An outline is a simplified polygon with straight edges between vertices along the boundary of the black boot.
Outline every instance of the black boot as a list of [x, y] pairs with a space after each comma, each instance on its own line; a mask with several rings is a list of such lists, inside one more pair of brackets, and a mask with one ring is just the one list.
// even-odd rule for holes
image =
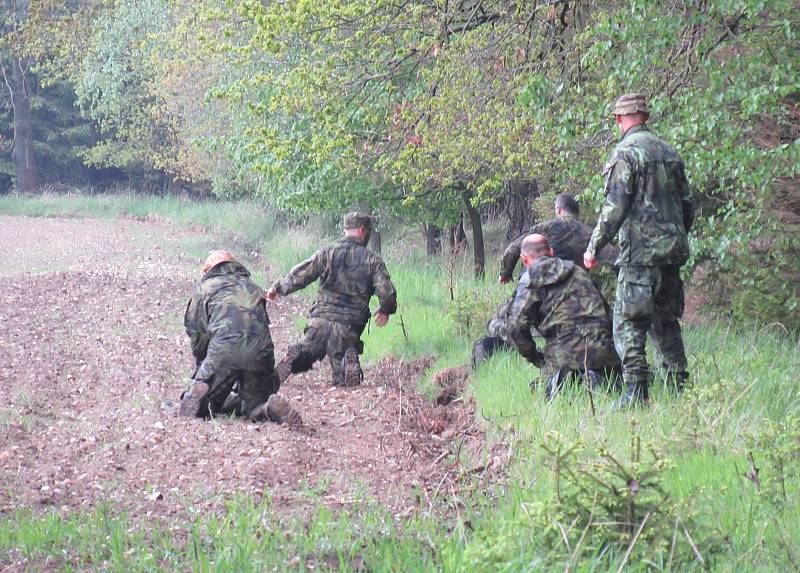
[[301, 354], [301, 347], [297, 345], [292, 345], [288, 347], [285, 357], [275, 366], [275, 371], [277, 374], [280, 386], [287, 380], [291, 373], [296, 372], [297, 368], [293, 368], [295, 362], [297, 361]]
[[689, 374], [685, 371], [679, 371], [667, 370], [666, 381], [667, 388], [677, 394], [681, 394], [688, 385]]
[[553, 400], [556, 394], [562, 389], [566, 375], [563, 370], [559, 370], [550, 377], [546, 383], [544, 391], [546, 400], [549, 402]]
[[179, 410], [179, 415], [186, 417], [201, 417], [203, 410], [207, 408], [205, 397], [209, 390], [209, 385], [204, 382], [194, 382], [190, 389], [182, 394]]
[[363, 372], [361, 368], [358, 353], [355, 348], [352, 347], [347, 349], [342, 360], [342, 379], [341, 384], [347, 387], [352, 387], [360, 385], [363, 380]]
[[614, 410], [620, 410], [633, 409], [641, 407], [645, 407], [649, 405], [649, 390], [647, 380], [637, 380], [626, 382], [626, 392], [614, 405]]
[[290, 401], [283, 397], [277, 394], [271, 395], [266, 403], [253, 409], [250, 416], [253, 421], [260, 422], [269, 420], [278, 424], [285, 424], [290, 427], [295, 428], [299, 428], [303, 426], [303, 422], [301, 416], [293, 407]]

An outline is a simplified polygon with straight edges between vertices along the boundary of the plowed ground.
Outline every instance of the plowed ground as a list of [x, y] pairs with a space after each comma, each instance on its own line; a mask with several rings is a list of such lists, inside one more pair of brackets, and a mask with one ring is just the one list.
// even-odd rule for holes
[[[482, 442], [464, 399], [438, 407], [414, 391], [419, 377], [431, 360], [404, 361], [387, 359], [365, 368], [365, 384], [357, 389], [330, 388], [327, 365], [293, 378], [281, 390], [301, 413], [308, 427], [301, 432], [269, 423], [257, 424], [240, 419], [186, 420], [163, 408], [165, 401], [176, 401], [194, 365], [181, 322], [185, 304], [199, 268], [198, 247], [233, 247], [199, 231], [185, 231], [159, 221], [0, 218], [0, 244], [5, 255], [0, 278], [0, 512], [7, 513], [22, 507], [54, 507], [66, 512], [93, 508], [105, 501], [136, 516], [168, 517], [221, 509], [231, 495], [270, 496], [275, 507], [293, 511], [319, 503], [351, 507], [373, 498], [400, 516], [446, 491], [443, 482], [470, 468], [459, 468], [448, 454]], [[307, 305], [305, 298], [291, 297], [268, 305], [278, 359], [283, 355], [287, 344], [299, 336], [294, 324]], [[244, 259], [245, 264], [275, 278], [257, 259]], [[186, 245], [194, 245], [195, 256], [188, 255]]]

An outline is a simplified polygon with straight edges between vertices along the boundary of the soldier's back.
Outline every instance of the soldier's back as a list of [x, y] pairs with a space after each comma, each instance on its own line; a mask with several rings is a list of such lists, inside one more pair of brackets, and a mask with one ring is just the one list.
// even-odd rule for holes
[[683, 161], [675, 149], [646, 128], [630, 128], [637, 130], [625, 136], [615, 149], [609, 167], [618, 161], [625, 161], [630, 167], [633, 181], [629, 212], [619, 231], [619, 239], [621, 250], [620, 263], [624, 265], [649, 265], [682, 264], [688, 257], [688, 245], [687, 234], [684, 224], [684, 212], [683, 201], [689, 194]]
[[237, 263], [224, 263], [225, 268], [203, 280], [199, 286], [208, 314], [209, 348], [219, 352], [223, 351], [227, 354], [258, 355], [264, 350], [272, 348], [268, 317], [264, 297], [264, 291], [250, 279], [249, 272]]
[[355, 240], [345, 237], [328, 246], [319, 253], [322, 266], [319, 295], [310, 316], [352, 324], [365, 324], [369, 317], [369, 299], [375, 293], [373, 276], [384, 264], [379, 256]]

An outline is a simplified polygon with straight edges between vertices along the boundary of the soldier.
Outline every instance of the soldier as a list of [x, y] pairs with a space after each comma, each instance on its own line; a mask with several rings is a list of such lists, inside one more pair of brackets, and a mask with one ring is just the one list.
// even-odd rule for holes
[[311, 258], [298, 264], [283, 278], [275, 282], [266, 295], [270, 301], [302, 289], [320, 278], [319, 295], [309, 313], [309, 321], [302, 341], [289, 347], [286, 357], [276, 366], [282, 382], [291, 374], [310, 370], [314, 363], [327, 355], [330, 361], [334, 385], [354, 386], [360, 384], [363, 377], [358, 355], [364, 351], [360, 337], [370, 317], [369, 302], [373, 294], [379, 299], [379, 307], [375, 314], [375, 324], [380, 327], [386, 326], [390, 315], [396, 312], [396, 291], [383, 261], [378, 255], [366, 248], [373, 225], [372, 216], [356, 212], [344, 216], [344, 237], [314, 254]]
[[[613, 379], [619, 366], [619, 359], [614, 350], [608, 306], [587, 272], [572, 262], [558, 258], [544, 236], [532, 233], [521, 242], [521, 259], [526, 269], [515, 292], [507, 317], [508, 337], [523, 357], [540, 368], [546, 381], [545, 394], [551, 400], [567, 379], [587, 376], [594, 387], [605, 377]], [[546, 338], [543, 353], [538, 351], [532, 337], [531, 328], [535, 328]]]
[[[521, 235], [509, 244], [503, 254], [501, 262], [500, 283], [505, 284], [511, 280], [515, 268], [520, 256], [520, 247], [524, 238], [531, 234], [539, 234], [545, 236], [553, 249], [556, 256], [564, 260], [570, 260], [580, 267], [584, 267], [583, 256], [592, 233], [592, 228], [579, 221], [579, 206], [572, 194], [562, 193], [557, 196], [554, 205], [556, 218], [538, 224], [531, 227], [530, 231]], [[616, 248], [611, 245], [606, 245], [602, 250], [599, 258], [602, 263], [611, 265], [618, 254]]]
[[[277, 395], [280, 382], [274, 369], [274, 349], [270, 334], [263, 290], [250, 279], [250, 272], [227, 251], [217, 250], [210, 253], [203, 266], [203, 277], [193, 292], [185, 313], [184, 322], [197, 366], [191, 386], [182, 396], [179, 412], [182, 416], [207, 417], [214, 414], [234, 412], [258, 420], [270, 419], [277, 422], [286, 421], [293, 426], [302, 422], [287, 400]], [[238, 382], [238, 395], [226, 401]]]
[[616, 263], [620, 266], [614, 309], [614, 341], [623, 364], [623, 375], [627, 390], [618, 407], [649, 404], [649, 371], [645, 349], [645, 338], [649, 331], [668, 377], [680, 391], [688, 377], [686, 357], [679, 323], [684, 307], [683, 284], [680, 277], [680, 267], [687, 261], [689, 254], [687, 235], [693, 220], [693, 200], [682, 159], [674, 149], [650, 131], [646, 124], [650, 114], [646, 99], [642, 94], [622, 95], [616, 102], [613, 111], [622, 136], [604, 169], [606, 200], [584, 256], [585, 266], [590, 269], [597, 265], [596, 254], [619, 232], [620, 253]]
[[[570, 193], [562, 193], [556, 197], [554, 206], [555, 210], [555, 218], [533, 226], [530, 231], [521, 235], [510, 243], [503, 254], [499, 282], [504, 285], [511, 280], [520, 254], [520, 249], [523, 239], [531, 234], [539, 234], [546, 237], [556, 256], [564, 260], [571, 260], [577, 265], [583, 267], [583, 255], [593, 230], [579, 220], [579, 205]], [[486, 330], [488, 334], [473, 344], [472, 363], [474, 369], [498, 351], [508, 348], [505, 322], [510, 299], [497, 307], [495, 314], [487, 323]], [[601, 261], [611, 266], [618, 253], [616, 248], [607, 244], [601, 252]]]

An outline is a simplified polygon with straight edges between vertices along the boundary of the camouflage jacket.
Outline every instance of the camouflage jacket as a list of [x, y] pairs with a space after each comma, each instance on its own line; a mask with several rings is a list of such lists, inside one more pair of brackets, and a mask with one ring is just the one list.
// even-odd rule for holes
[[383, 261], [379, 256], [365, 247], [355, 238], [345, 237], [317, 252], [311, 257], [292, 268], [288, 275], [274, 283], [273, 288], [282, 296], [304, 288], [319, 278], [320, 284], [318, 297], [310, 311], [309, 316], [347, 324], [361, 332], [370, 318], [369, 304], [372, 294], [378, 296], [380, 313], [394, 314], [397, 308], [396, 291]]
[[250, 365], [273, 354], [273, 346], [269, 329], [269, 320], [266, 310], [263, 290], [250, 279], [250, 273], [241, 264], [232, 261], [218, 264], [207, 272], [195, 287], [185, 312], [184, 323], [197, 364], [209, 357], [225, 363], [227, 367], [246, 369]]
[[556, 257], [540, 257], [523, 275], [515, 292], [508, 314], [507, 326], [509, 339], [527, 360], [540, 366], [542, 355], [537, 352], [531, 333], [531, 328], [535, 328], [544, 336], [546, 343], [543, 353], [543, 362], [551, 368], [583, 369], [584, 360], [588, 360], [590, 368], [603, 367], [614, 364], [619, 361], [613, 349], [612, 328], [609, 308], [587, 272], [573, 263]]
[[616, 263], [620, 266], [655, 266], [685, 263], [689, 255], [687, 235], [693, 220], [693, 198], [686, 176], [683, 161], [674, 149], [655, 135], [644, 125], [638, 125], [629, 129], [614, 150], [604, 170], [606, 200], [586, 251], [594, 255], [618, 233], [620, 253]]
[[[522, 234], [509, 244], [503, 254], [501, 264], [501, 277], [507, 280], [511, 279], [520, 256], [522, 242], [529, 234], [539, 234], [546, 237], [556, 256], [565, 260], [570, 260], [584, 269], [583, 256], [592, 234], [592, 228], [580, 221], [572, 215], [564, 215], [535, 225], [527, 232]], [[599, 258], [601, 263], [612, 265], [619, 253], [613, 245], [607, 245], [601, 250]]]

